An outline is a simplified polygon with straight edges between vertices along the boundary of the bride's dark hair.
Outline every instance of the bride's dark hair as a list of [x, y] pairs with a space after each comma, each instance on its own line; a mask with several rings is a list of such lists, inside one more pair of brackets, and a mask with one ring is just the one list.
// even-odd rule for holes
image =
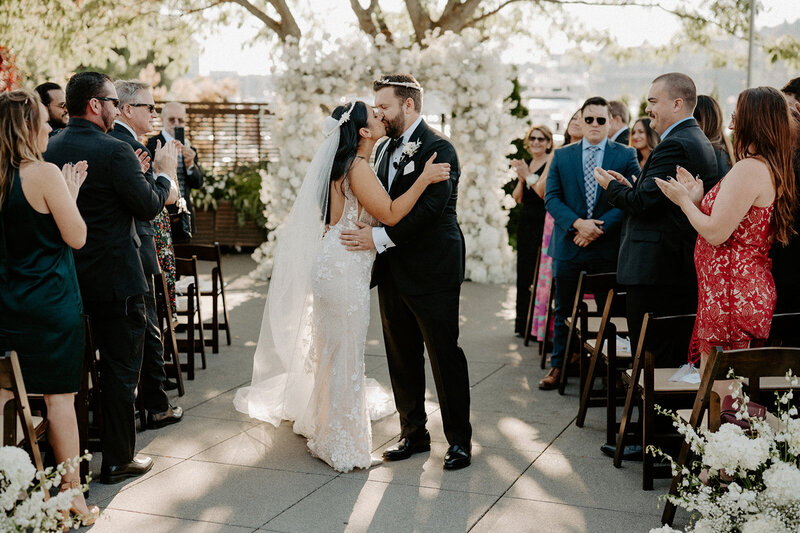
[[330, 181], [335, 181], [342, 177], [348, 173], [355, 159], [359, 142], [361, 138], [358, 132], [362, 128], [367, 126], [368, 108], [366, 104], [362, 101], [355, 101], [336, 107], [332, 113], [331, 116], [338, 121], [345, 112], [350, 110], [350, 116], [349, 120], [340, 126], [340, 136], [336, 154], [334, 159], [330, 177]]

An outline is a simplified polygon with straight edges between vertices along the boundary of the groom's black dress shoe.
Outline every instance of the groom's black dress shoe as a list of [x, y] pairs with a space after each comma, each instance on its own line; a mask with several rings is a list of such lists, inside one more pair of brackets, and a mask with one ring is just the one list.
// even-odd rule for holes
[[465, 447], [456, 444], [449, 447], [445, 455], [443, 467], [446, 470], [454, 470], [464, 468], [471, 464], [471, 453], [470, 446]]
[[132, 477], [136, 477], [146, 473], [152, 468], [153, 464], [152, 458], [148, 457], [135, 457], [131, 462], [121, 465], [101, 468], [100, 482], [104, 484], [115, 484]]
[[384, 459], [388, 461], [395, 461], [407, 459], [416, 453], [430, 451], [430, 436], [426, 431], [425, 435], [419, 438], [402, 437], [399, 442], [385, 450], [383, 454]]

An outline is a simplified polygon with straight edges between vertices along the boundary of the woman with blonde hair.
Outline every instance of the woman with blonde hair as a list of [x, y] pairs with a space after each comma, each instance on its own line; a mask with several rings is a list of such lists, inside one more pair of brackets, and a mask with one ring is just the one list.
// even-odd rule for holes
[[[82, 305], [71, 248], [80, 249], [85, 243], [87, 229], [75, 202], [86, 173], [86, 162], [65, 166], [61, 171], [55, 166], [42, 160], [42, 152], [46, 150], [50, 128], [46, 109], [35, 94], [28, 91], [19, 90], [0, 94], [0, 353], [10, 350], [18, 351], [26, 390], [32, 393], [42, 393], [47, 407], [48, 439], [58, 463], [80, 456], [78, 429], [73, 397], [79, 387], [85, 342], [82, 318]], [[85, 525], [93, 524], [100, 510], [96, 507], [88, 508], [82, 494], [78, 493], [72, 501], [71, 511]], [[80, 484], [77, 468], [63, 474], [61, 490], [78, 489]], [[11, 391], [0, 389], [0, 402], [5, 403], [11, 396]]]
[[529, 130], [523, 142], [523, 146], [531, 158], [511, 160], [511, 164], [519, 178], [511, 196], [517, 203], [522, 205], [517, 234], [517, 286], [515, 332], [518, 337], [524, 337], [528, 306], [530, 299], [530, 290], [539, 248], [541, 244], [544, 226], [545, 212], [543, 197], [543, 190], [538, 191], [536, 185], [542, 177], [553, 148], [553, 135], [549, 128], [543, 125], [534, 125]]
[[703, 197], [703, 181], [694, 178], [684, 169], [679, 170], [677, 180], [655, 180], [658, 186], [670, 200], [679, 205], [698, 234], [695, 255], [699, 293], [698, 310], [690, 358], [704, 361], [714, 346], [721, 346], [725, 349], [747, 348], [752, 343], [765, 341], [769, 334], [776, 301], [776, 292], [768, 255], [772, 241], [787, 244], [794, 231], [793, 224], [797, 195], [792, 159], [795, 135], [787, 101], [779, 91], [770, 87], [759, 87], [741, 92], [731, 121], [735, 136], [734, 152], [738, 160], [727, 175]]

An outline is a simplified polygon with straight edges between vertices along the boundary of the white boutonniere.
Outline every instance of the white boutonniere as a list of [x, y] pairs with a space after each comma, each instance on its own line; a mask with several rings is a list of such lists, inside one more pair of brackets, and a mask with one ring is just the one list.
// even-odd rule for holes
[[419, 149], [422, 142], [416, 141], [414, 142], [409, 142], [404, 145], [402, 152], [402, 158], [411, 158]]

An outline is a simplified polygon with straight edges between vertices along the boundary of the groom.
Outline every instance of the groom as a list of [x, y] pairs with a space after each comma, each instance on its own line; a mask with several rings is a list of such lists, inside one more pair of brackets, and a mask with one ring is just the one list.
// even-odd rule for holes
[[430, 436], [426, 428], [424, 351], [427, 347], [441, 410], [445, 435], [450, 446], [444, 458], [444, 469], [453, 470], [469, 466], [471, 461], [471, 426], [469, 420], [469, 380], [465, 354], [458, 344], [459, 295], [464, 276], [465, 244], [456, 216], [457, 188], [460, 171], [455, 150], [448, 139], [428, 127], [420, 115], [422, 104], [422, 88], [412, 75], [398, 74], [384, 77], [374, 83], [375, 105], [386, 127], [389, 139], [378, 146], [376, 154], [377, 175], [393, 200], [407, 191], [422, 172], [426, 161], [436, 152], [436, 162], [450, 163], [450, 179], [428, 187], [409, 214], [394, 227], [372, 228], [359, 224], [360, 229], [341, 232], [343, 244], [350, 250], [378, 249], [373, 272], [373, 284], [378, 286], [381, 317], [391, 381], [401, 424], [401, 437], [398, 443], [385, 450], [383, 459], [391, 461], [407, 459], [413, 454], [430, 450]]

